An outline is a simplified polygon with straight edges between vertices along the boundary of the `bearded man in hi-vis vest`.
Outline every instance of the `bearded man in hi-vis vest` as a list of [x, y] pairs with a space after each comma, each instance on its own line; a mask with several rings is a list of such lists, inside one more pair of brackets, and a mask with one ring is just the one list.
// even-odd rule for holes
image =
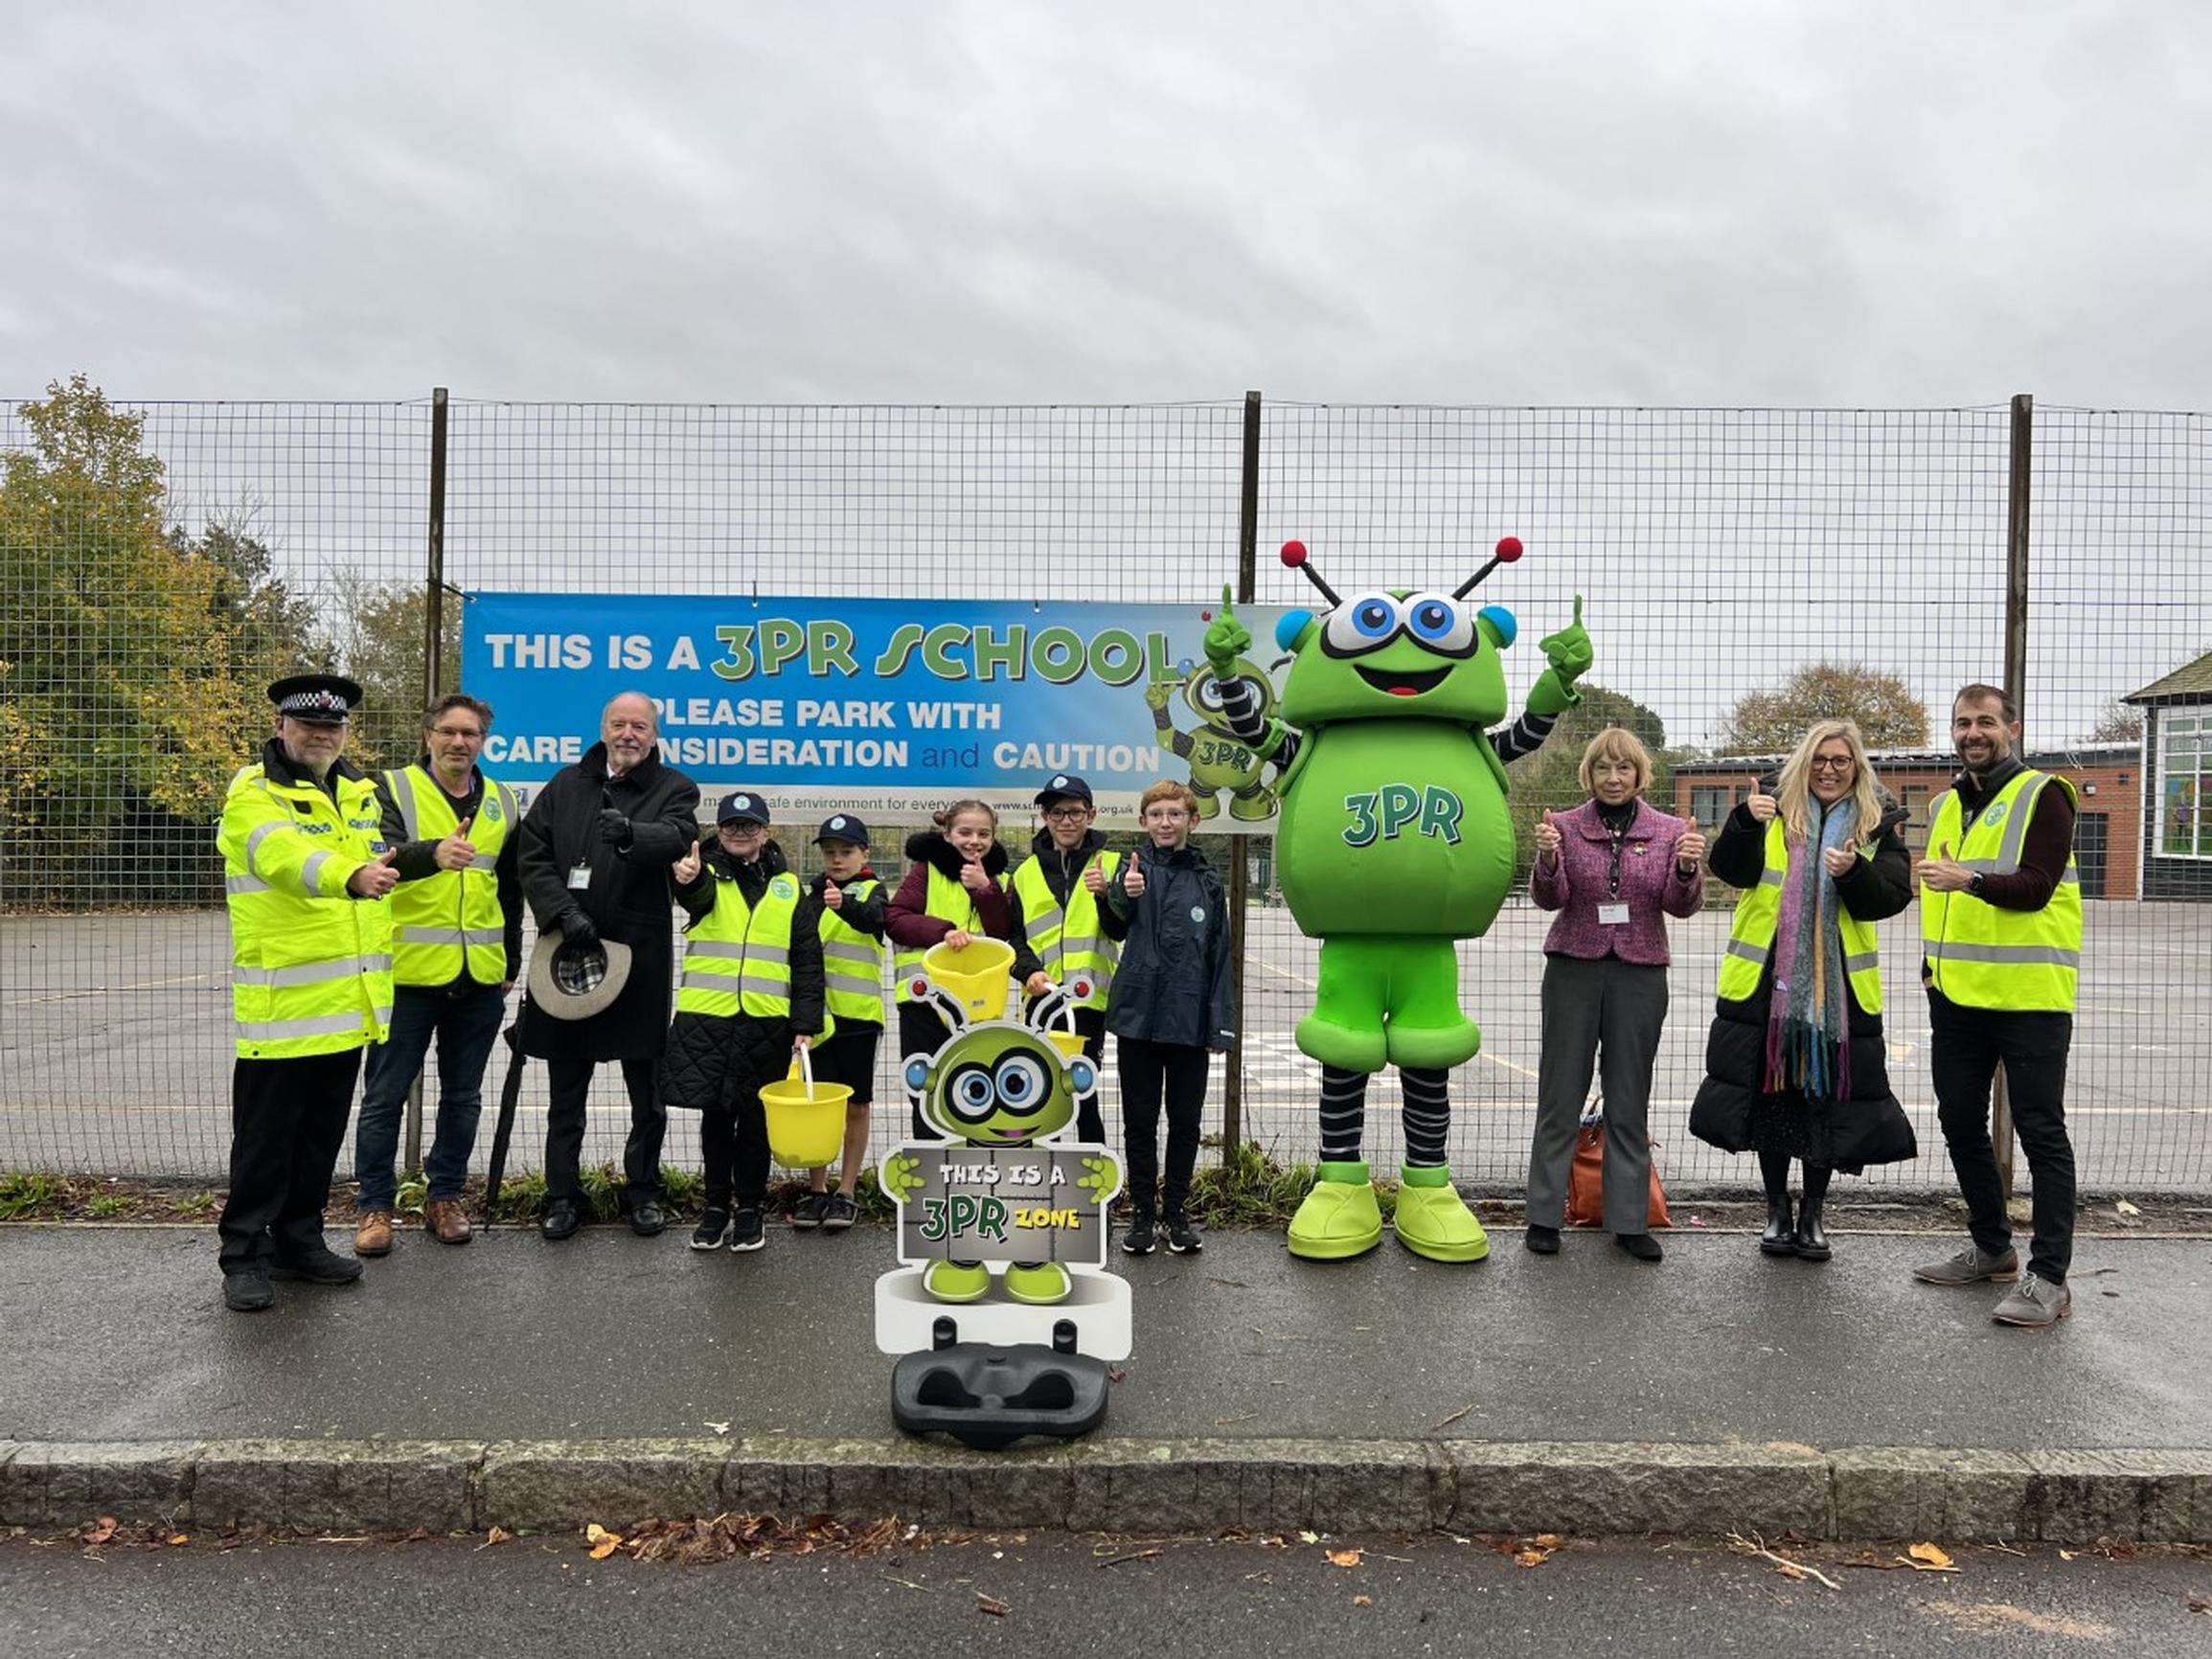
[[[1973, 683], [1954, 698], [1950, 735], [1965, 768], [1932, 805], [1927, 856], [1920, 865], [1924, 949], [1922, 976], [1930, 1003], [1932, 1073], [1942, 1128], [1968, 1210], [1973, 1243], [1957, 1256], [1915, 1269], [1917, 1279], [1945, 1285], [2018, 1281], [1993, 1312], [1997, 1323], [2044, 1328], [2070, 1314], [2069, 1268], [2075, 1207], [2075, 1165], [2062, 1102], [2082, 943], [2082, 901], [2072, 848], [2077, 790], [2070, 781], [2027, 768], [2015, 751], [2021, 732], [2016, 703], [1997, 688]], [[2019, 1273], [1989, 1129], [1990, 1091], [1998, 1063], [2004, 1066], [2012, 1115], [2032, 1175], [2033, 1217], [2028, 1271]]]

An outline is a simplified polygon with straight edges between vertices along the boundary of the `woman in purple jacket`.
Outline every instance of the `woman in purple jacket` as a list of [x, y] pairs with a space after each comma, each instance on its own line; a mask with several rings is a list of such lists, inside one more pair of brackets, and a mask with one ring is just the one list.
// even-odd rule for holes
[[1641, 1261], [1657, 1261], [1664, 1252], [1648, 1231], [1649, 1157], [1648, 1106], [1653, 1062], [1668, 1002], [1666, 916], [1688, 917], [1701, 908], [1704, 839], [1695, 824], [1659, 812], [1640, 799], [1652, 777], [1650, 756], [1635, 735], [1608, 727], [1591, 739], [1581, 761], [1580, 781], [1592, 798], [1570, 812], [1546, 814], [1537, 828], [1531, 897], [1539, 908], [1559, 913], [1546, 937], [1538, 1107], [1527, 1191], [1525, 1243], [1539, 1255], [1558, 1252], [1578, 1124], [1596, 1062], [1602, 1080], [1605, 1124], [1604, 1222], [1618, 1246]]

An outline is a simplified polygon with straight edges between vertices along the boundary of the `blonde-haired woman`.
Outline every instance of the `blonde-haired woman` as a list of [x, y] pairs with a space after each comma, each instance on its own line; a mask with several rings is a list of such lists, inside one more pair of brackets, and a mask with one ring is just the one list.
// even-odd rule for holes
[[1668, 1002], [1666, 916], [1693, 916], [1701, 906], [1704, 838], [1696, 825], [1658, 811], [1641, 799], [1653, 777], [1650, 755], [1632, 732], [1610, 726], [1585, 747], [1579, 777], [1590, 799], [1567, 813], [1546, 812], [1537, 828], [1531, 898], [1539, 908], [1558, 913], [1544, 943], [1539, 1099], [1528, 1182], [1525, 1245], [1539, 1255], [1558, 1252], [1577, 1128], [1595, 1066], [1602, 1078], [1605, 1121], [1604, 1223], [1621, 1248], [1641, 1261], [1658, 1261], [1664, 1253], [1648, 1229], [1650, 1168], [1648, 1108], [1652, 1073]]
[[[1692, 1108], [1691, 1132], [1729, 1151], [1757, 1150], [1769, 1212], [1761, 1252], [1813, 1261], [1831, 1259], [1821, 1214], [1831, 1173], [1915, 1156], [1914, 1134], [1887, 1081], [1881, 1020], [1881, 992], [1873, 922], [1904, 911], [1912, 896], [1909, 859], [1895, 830], [1906, 815], [1881, 791], [1858, 727], [1847, 719], [1815, 722], [1772, 781], [1763, 780], [1728, 818], [1710, 853], [1714, 875], [1743, 890], [1720, 973], [1718, 1010], [1708, 1038], [1707, 1074]], [[1793, 1219], [1787, 1180], [1792, 1157], [1804, 1164], [1803, 1197]]]

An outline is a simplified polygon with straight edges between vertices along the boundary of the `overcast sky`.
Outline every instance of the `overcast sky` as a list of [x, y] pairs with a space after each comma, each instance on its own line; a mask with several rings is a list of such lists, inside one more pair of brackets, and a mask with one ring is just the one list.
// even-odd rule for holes
[[2024, 389], [2046, 402], [2201, 409], [2212, 401], [2212, 8], [2198, 4], [83, 4], [0, 10], [1, 382], [19, 395], [78, 368], [126, 398], [404, 398], [437, 382], [480, 398], [1106, 402], [1229, 397], [1493, 403], [1986, 404]]

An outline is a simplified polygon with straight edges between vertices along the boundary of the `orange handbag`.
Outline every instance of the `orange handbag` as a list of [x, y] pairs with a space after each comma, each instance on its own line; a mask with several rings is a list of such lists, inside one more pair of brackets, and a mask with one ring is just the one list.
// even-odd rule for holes
[[[1603, 1175], [1605, 1128], [1602, 1113], [1583, 1118], [1570, 1169], [1566, 1218], [1570, 1226], [1598, 1228], [1604, 1224]], [[1651, 1170], [1648, 1230], [1670, 1229], [1671, 1221], [1654, 1157]], [[1648, 1142], [1655, 1149], [1656, 1141]]]

